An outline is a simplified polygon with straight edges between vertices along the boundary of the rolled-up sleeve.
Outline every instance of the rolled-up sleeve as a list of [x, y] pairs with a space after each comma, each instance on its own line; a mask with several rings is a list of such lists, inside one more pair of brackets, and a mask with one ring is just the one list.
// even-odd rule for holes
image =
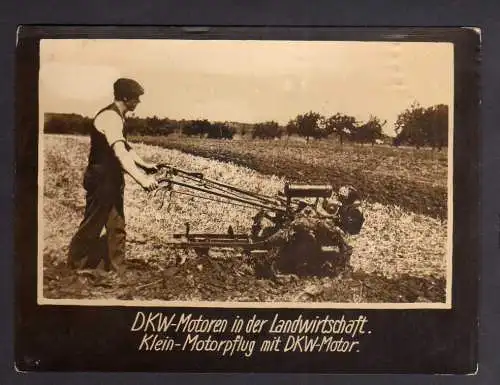
[[96, 117], [94, 124], [97, 130], [103, 134], [106, 138], [109, 145], [112, 146], [116, 143], [121, 141], [127, 143], [125, 138], [123, 135], [123, 123], [122, 119], [118, 116], [116, 112], [112, 111], [105, 111]]

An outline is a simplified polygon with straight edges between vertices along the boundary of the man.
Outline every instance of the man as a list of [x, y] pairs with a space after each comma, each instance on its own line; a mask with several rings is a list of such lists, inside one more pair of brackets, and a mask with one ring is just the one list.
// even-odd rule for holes
[[[76, 233], [69, 244], [68, 263], [70, 267], [76, 269], [95, 268], [100, 266], [109, 271], [114, 271], [120, 274], [124, 272], [125, 246], [126, 234], [123, 202], [124, 184], [124, 172], [128, 173], [131, 177], [147, 191], [152, 191], [159, 185], [153, 176], [146, 174], [157, 169], [155, 164], [147, 162], [140, 158], [127, 141], [124, 126], [125, 114], [130, 111], [134, 111], [140, 101], [140, 96], [144, 94], [144, 90], [141, 85], [134, 80], [120, 77], [114, 84], [114, 102], [101, 110], [95, 116], [90, 134], [91, 142], [88, 164], [85, 172], [83, 184], [86, 191], [86, 205], [84, 217]], [[102, 228], [106, 228], [106, 235], [101, 237]]]

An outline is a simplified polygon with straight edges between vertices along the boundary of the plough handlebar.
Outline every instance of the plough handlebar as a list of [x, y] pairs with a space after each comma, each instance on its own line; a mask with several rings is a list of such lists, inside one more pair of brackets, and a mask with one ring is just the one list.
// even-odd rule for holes
[[[203, 174], [199, 172], [193, 172], [174, 167], [165, 163], [159, 163], [157, 166], [158, 170], [165, 169], [169, 171], [171, 175], [166, 175], [158, 179], [158, 183], [168, 183], [167, 187], [176, 185], [191, 189], [201, 193], [213, 195], [233, 201], [259, 208], [287, 214], [310, 204], [304, 201], [292, 201], [292, 198], [327, 198], [332, 195], [333, 189], [331, 185], [299, 185], [286, 183], [283, 193], [279, 192], [277, 197], [272, 197], [242, 189], [228, 184], [205, 178]], [[178, 176], [181, 180], [177, 180], [171, 176]]]
[[203, 174], [198, 172], [192, 172], [171, 166], [165, 163], [160, 163], [156, 165], [158, 169], [166, 168], [171, 170], [174, 174], [181, 174], [192, 177], [200, 179], [201, 179], [205, 178]]
[[171, 179], [166, 178], [158, 180], [160, 183], [167, 182], [203, 193], [213, 195], [233, 201], [252, 206], [263, 209], [272, 210], [281, 212], [286, 213], [286, 208], [270, 203], [260, 201], [255, 198], [249, 197], [248, 198], [243, 196], [241, 197], [222, 191], [215, 191], [205, 187], [201, 186], [196, 186], [186, 183], [180, 181], [176, 181]]
[[[198, 192], [213, 195], [262, 209], [271, 210], [284, 213], [287, 212], [285, 199], [278, 197], [272, 197], [257, 193], [252, 192], [227, 184], [206, 178], [202, 173], [189, 171], [174, 167], [164, 163], [159, 163], [157, 166], [158, 170], [165, 169], [170, 172], [170, 175], [159, 178], [157, 183], [166, 183], [180, 186], [194, 190]], [[177, 180], [171, 176], [178, 176], [181, 180]]]

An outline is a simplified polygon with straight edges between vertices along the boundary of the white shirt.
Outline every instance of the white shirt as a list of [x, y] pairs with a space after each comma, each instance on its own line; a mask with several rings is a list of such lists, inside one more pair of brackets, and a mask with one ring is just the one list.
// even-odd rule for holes
[[95, 120], [94, 124], [97, 130], [102, 133], [106, 137], [108, 144], [112, 147], [116, 143], [120, 141], [127, 142], [123, 135], [123, 120], [115, 111], [111, 110], [106, 110], [98, 115]]

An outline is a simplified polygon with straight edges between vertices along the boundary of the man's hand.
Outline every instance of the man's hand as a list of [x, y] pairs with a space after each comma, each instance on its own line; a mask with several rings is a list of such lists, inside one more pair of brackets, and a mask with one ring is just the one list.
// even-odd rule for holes
[[159, 171], [159, 167], [157, 163], [148, 162], [143, 159], [132, 149], [129, 149], [129, 154], [134, 161], [136, 165], [140, 167], [141, 169], [150, 174]]
[[152, 176], [148, 175], [144, 175], [144, 178], [141, 178], [140, 185], [148, 192], [150, 192], [158, 188], [158, 183], [156, 179]]
[[142, 162], [144, 163], [140, 164], [141, 168], [142, 168], [148, 173], [155, 173], [159, 171], [159, 167], [157, 164], [148, 162]]

